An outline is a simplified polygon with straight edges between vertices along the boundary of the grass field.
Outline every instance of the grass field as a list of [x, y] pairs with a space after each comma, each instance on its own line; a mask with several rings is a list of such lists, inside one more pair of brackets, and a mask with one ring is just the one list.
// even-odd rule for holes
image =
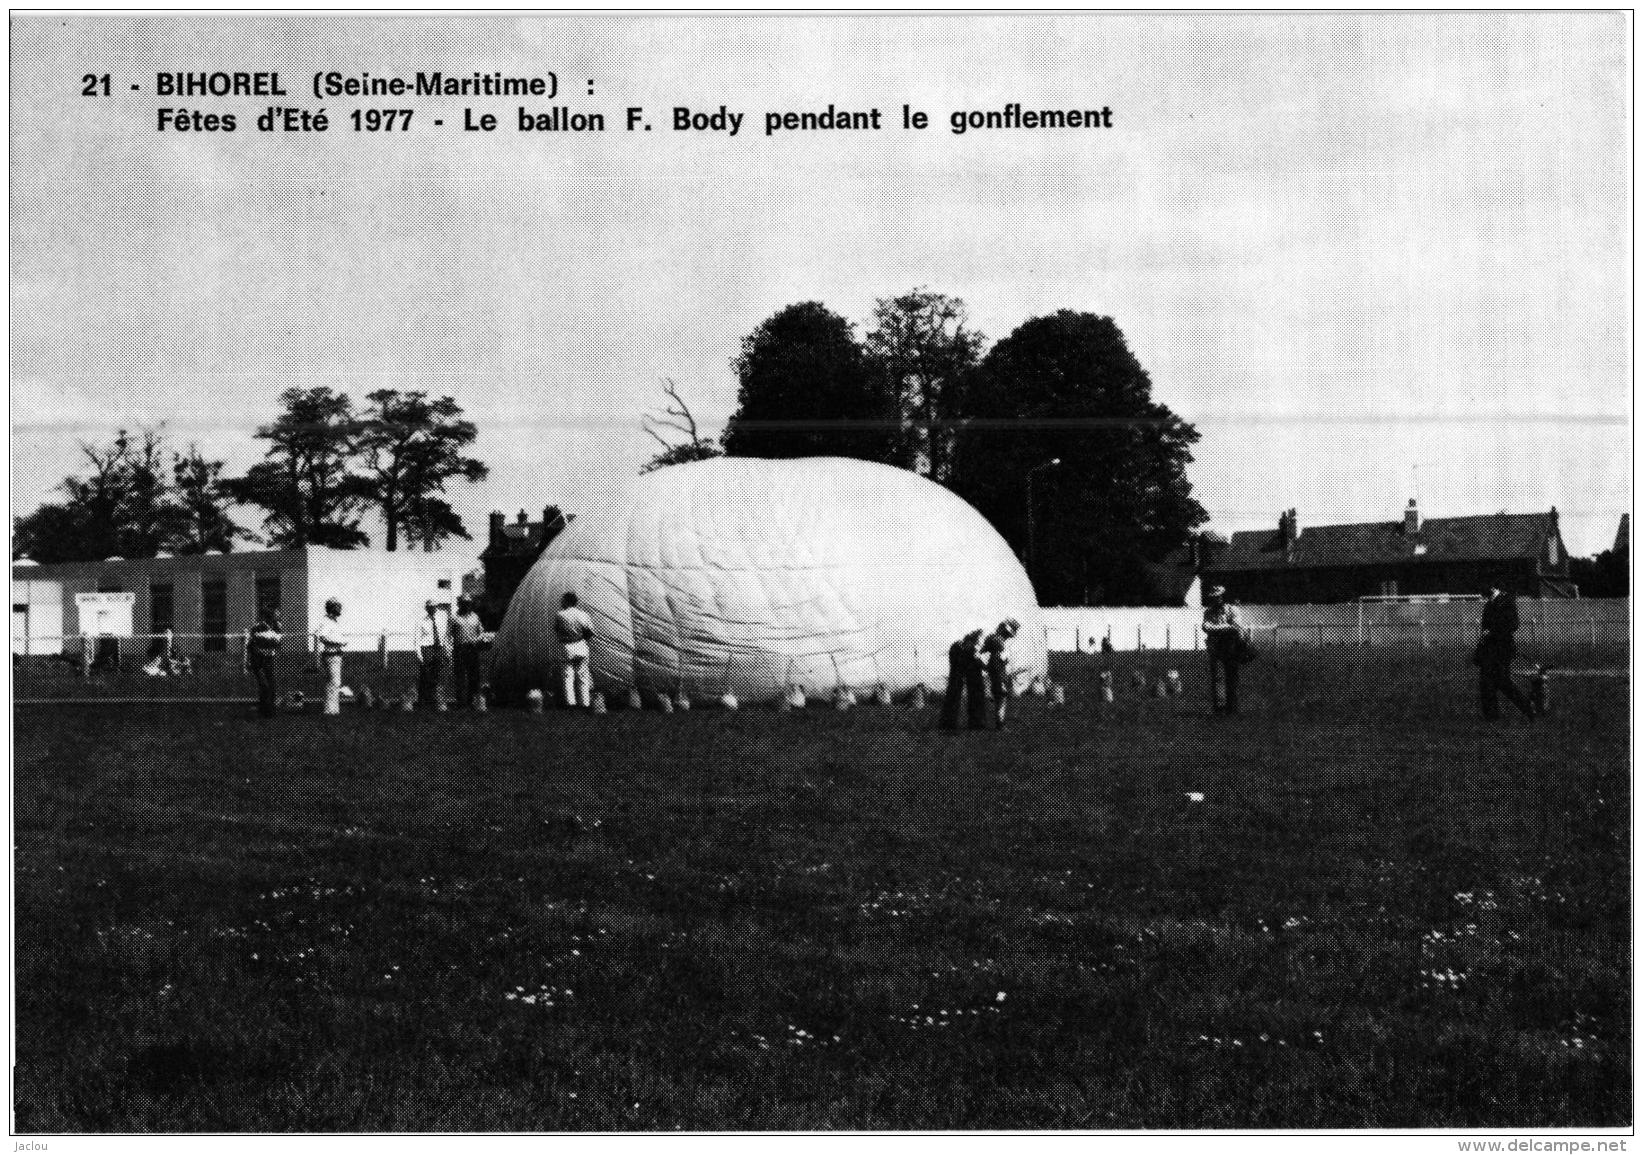
[[1005, 733], [942, 734], [931, 710], [694, 711], [688, 714], [289, 715], [261, 723], [240, 705], [27, 706], [15, 712], [16, 1132], [466, 1130], [1054, 1129], [1627, 1126], [1631, 1121], [1629, 684], [1622, 678], [1560, 678], [1549, 718], [1478, 721], [1471, 669], [1453, 654], [1284, 651], [1248, 668], [1244, 717], [1208, 715], [1198, 655], [1177, 655], [1187, 695], [1160, 701], [1128, 696], [1128, 655], [1119, 655], [1120, 702], [1098, 702], [1095, 659], [1061, 659], [1067, 709], [1028, 699]]

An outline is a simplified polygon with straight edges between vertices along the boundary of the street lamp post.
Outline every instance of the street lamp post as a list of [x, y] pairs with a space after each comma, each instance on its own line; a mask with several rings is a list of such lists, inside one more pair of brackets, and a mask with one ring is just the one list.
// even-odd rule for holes
[[[1034, 582], [1036, 566], [1035, 520], [1035, 504], [1033, 498], [1033, 478], [1037, 473], [1060, 464], [1061, 458], [1054, 458], [1029, 470], [1026, 475], [1027, 485], [1028, 573], [1030, 583]], [[1036, 584], [1034, 588], [1036, 597]]]

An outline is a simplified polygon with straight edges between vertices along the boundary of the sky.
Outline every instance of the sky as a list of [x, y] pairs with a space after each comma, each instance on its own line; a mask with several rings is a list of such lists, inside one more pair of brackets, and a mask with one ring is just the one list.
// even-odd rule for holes
[[[815, 299], [864, 328], [875, 302], [920, 286], [961, 298], [990, 343], [1030, 318], [1065, 308], [1113, 317], [1152, 378], [1155, 396], [1201, 432], [1187, 476], [1219, 533], [1271, 526], [1292, 506], [1302, 526], [1396, 519], [1412, 497], [1428, 517], [1557, 509], [1574, 555], [1607, 549], [1632, 498], [1630, 17], [1627, 13], [455, 18], [45, 17], [20, 13], [11, 22], [11, 512], [32, 511], [78, 463], [78, 443], [163, 420], [170, 435], [241, 471], [262, 457], [254, 429], [275, 417], [281, 389], [327, 383], [360, 401], [374, 388], [416, 389], [456, 398], [476, 424], [489, 479], [449, 494], [481, 546], [490, 509], [592, 511], [621, 491], [658, 448], [639, 425], [673, 380], [709, 436], [720, 433], [737, 400], [733, 358], [742, 338], [784, 305]], [[559, 98], [315, 97], [314, 73], [406, 75], [432, 70], [557, 77]], [[950, 132], [950, 114], [1014, 103], [1030, 108], [1111, 108], [1111, 128]], [[172, 98], [155, 95], [158, 71], [279, 71], [287, 97]], [[881, 131], [764, 133], [765, 113], [881, 109]], [[518, 106], [605, 114], [604, 134], [518, 133]], [[328, 112], [326, 133], [257, 133], [254, 118], [271, 105]], [[237, 116], [235, 133], [159, 131], [160, 106]], [[671, 110], [718, 111], [742, 113], [740, 132], [674, 131]], [[410, 107], [410, 132], [354, 133], [350, 111]], [[498, 117], [496, 132], [463, 131], [464, 108]], [[110, 75], [110, 96], [82, 96], [85, 75]], [[927, 130], [901, 129], [902, 105], [930, 114]], [[626, 108], [640, 107], [651, 131], [626, 131]]]

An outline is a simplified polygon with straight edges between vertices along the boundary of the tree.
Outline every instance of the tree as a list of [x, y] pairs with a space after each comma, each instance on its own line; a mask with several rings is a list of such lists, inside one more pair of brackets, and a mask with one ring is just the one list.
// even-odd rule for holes
[[[640, 468], [641, 475], [662, 467], [717, 457], [723, 454], [723, 449], [710, 439], [701, 437], [696, 420], [671, 379], [663, 379], [663, 390], [672, 403], [664, 406], [663, 417], [646, 414], [641, 417], [642, 428], [663, 446], [662, 450]], [[682, 435], [687, 439], [677, 443], [661, 433], [659, 429]]]
[[66, 477], [58, 486], [65, 500], [47, 504], [14, 522], [13, 554], [45, 563], [99, 559], [114, 556], [133, 558], [151, 557], [168, 544], [176, 516], [164, 465], [164, 426], [141, 429], [135, 437], [122, 428], [109, 446], [81, 443], [80, 448], [90, 472], [84, 475]]
[[1629, 566], [1628, 553], [1623, 549], [1611, 547], [1590, 558], [1571, 558], [1569, 564], [1570, 577], [1575, 583], [1582, 598], [1624, 598], [1630, 596]]
[[377, 506], [385, 525], [385, 548], [396, 551], [402, 530], [411, 543], [431, 551], [449, 537], [471, 538], [459, 515], [442, 496], [447, 483], [459, 479], [474, 483], [488, 476], [488, 466], [462, 452], [476, 440], [477, 428], [462, 416], [462, 409], [450, 396], [431, 400], [424, 392], [381, 389], [367, 395], [372, 407], [363, 415], [356, 447], [367, 474], [369, 500]]
[[359, 514], [375, 497], [372, 482], [350, 471], [355, 458], [359, 424], [349, 398], [324, 386], [288, 389], [279, 396], [284, 410], [272, 423], [259, 427], [255, 436], [269, 442], [266, 459], [251, 468], [244, 477], [230, 480], [224, 487], [233, 499], [265, 509], [264, 525], [269, 543], [277, 548], [301, 548], [308, 545], [351, 548], [370, 544], [368, 536], [359, 529]]
[[889, 462], [894, 416], [873, 380], [851, 323], [815, 301], [787, 306], [764, 321], [743, 340], [739, 354], [732, 363], [739, 380], [738, 406], [722, 438], [726, 455], [775, 458], [842, 456]]
[[171, 507], [167, 537], [168, 549], [177, 554], [200, 554], [208, 551], [231, 552], [237, 540], [255, 537], [230, 518], [226, 508], [230, 501], [227, 481], [221, 477], [224, 462], [207, 460], [192, 443], [186, 454], [173, 454]]
[[984, 337], [967, 327], [967, 312], [963, 301], [919, 287], [901, 296], [877, 301], [865, 346], [871, 369], [899, 427], [893, 440], [892, 462], [939, 482], [949, 481], [958, 423], [965, 413], [967, 384], [975, 369]]
[[14, 560], [26, 557], [42, 564], [90, 560], [111, 554], [100, 553], [97, 546], [89, 545], [83, 524], [74, 510], [64, 503], [45, 503], [28, 515], [14, 519], [12, 550]]
[[[1026, 559], [1041, 600], [1046, 604], [1091, 601], [1119, 604], [1144, 600], [1148, 587], [1144, 566], [1182, 545], [1208, 515], [1194, 498], [1184, 470], [1199, 432], [1151, 397], [1151, 381], [1111, 318], [1064, 310], [1025, 322], [989, 352], [967, 398], [970, 419], [958, 444], [954, 488], [981, 510]], [[1032, 556], [1027, 558], [1029, 475], [1035, 527]]]

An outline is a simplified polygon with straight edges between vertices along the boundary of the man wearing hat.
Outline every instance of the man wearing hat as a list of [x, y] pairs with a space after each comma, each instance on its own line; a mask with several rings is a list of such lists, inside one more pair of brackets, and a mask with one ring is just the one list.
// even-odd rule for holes
[[1001, 729], [1005, 728], [1008, 702], [1013, 692], [1013, 678], [1010, 671], [1009, 643], [1019, 632], [1019, 623], [1014, 619], [1007, 618], [983, 641], [981, 649], [985, 660], [992, 698], [995, 728]]
[[1484, 719], [1495, 720], [1500, 716], [1497, 694], [1504, 694], [1527, 717], [1534, 718], [1534, 710], [1531, 702], [1512, 680], [1511, 664], [1516, 654], [1515, 635], [1520, 623], [1515, 597], [1501, 589], [1498, 583], [1491, 583], [1486, 591], [1480, 626], [1480, 638], [1475, 653], [1475, 661], [1479, 667], [1481, 708]]
[[457, 602], [457, 613], [451, 618], [450, 631], [453, 654], [453, 673], [455, 692], [455, 705], [460, 708], [471, 707], [481, 684], [480, 663], [481, 651], [488, 637], [468, 595], [460, 595]]
[[431, 599], [425, 602], [425, 614], [418, 624], [416, 638], [416, 650], [420, 664], [417, 703], [419, 709], [431, 710], [437, 708], [440, 691], [440, 682], [446, 660], [447, 640], [438, 617], [438, 604]]
[[[1239, 666], [1238, 647], [1243, 635], [1243, 628], [1235, 607], [1227, 603], [1224, 587], [1214, 585], [1205, 593], [1203, 623], [1210, 668], [1210, 694], [1213, 713], [1238, 714], [1238, 676]], [[1218, 687], [1224, 674], [1225, 695], [1223, 707]]]

